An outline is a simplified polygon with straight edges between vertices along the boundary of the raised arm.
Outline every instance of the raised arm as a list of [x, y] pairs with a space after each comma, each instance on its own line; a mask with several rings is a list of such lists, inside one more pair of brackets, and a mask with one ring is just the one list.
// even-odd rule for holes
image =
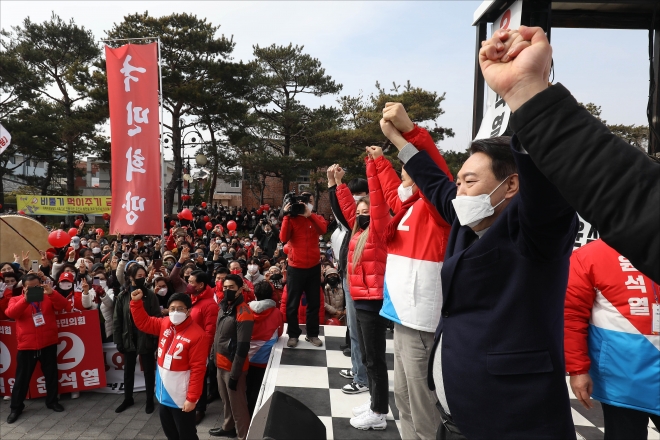
[[160, 330], [163, 318], [152, 317], [148, 315], [144, 307], [144, 304], [141, 291], [137, 296], [134, 290], [130, 303], [130, 309], [135, 325], [140, 331], [157, 336], [160, 336]]
[[385, 201], [385, 199], [376, 170], [376, 166], [373, 160], [367, 158], [366, 163], [368, 186], [369, 186], [370, 208], [370, 234], [375, 234], [382, 239], [385, 235], [388, 225], [390, 219], [389, 208]]

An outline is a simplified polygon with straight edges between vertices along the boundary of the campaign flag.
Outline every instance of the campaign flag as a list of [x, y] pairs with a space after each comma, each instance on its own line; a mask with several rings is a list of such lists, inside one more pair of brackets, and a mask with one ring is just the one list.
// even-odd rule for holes
[[115, 49], [105, 46], [109, 101], [111, 136], [112, 183], [112, 195], [113, 201], [110, 231], [125, 234], [151, 234], [156, 235], [162, 233], [161, 157], [160, 153], [157, 42], [145, 45], [128, 44]]
[[10, 144], [11, 142], [11, 136], [9, 132], [0, 124], [0, 153], [1, 155]]

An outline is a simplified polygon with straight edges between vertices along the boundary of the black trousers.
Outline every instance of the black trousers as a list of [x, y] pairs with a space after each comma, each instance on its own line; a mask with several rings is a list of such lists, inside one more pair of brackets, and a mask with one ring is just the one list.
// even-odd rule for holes
[[179, 408], [175, 408], [160, 404], [159, 407], [159, 414], [163, 431], [168, 440], [198, 440], [197, 432], [195, 422], [195, 411], [184, 412]]
[[604, 425], [605, 431], [604, 440], [645, 440], [649, 437], [647, 429], [649, 418], [652, 420], [656, 428], [660, 429], [660, 416], [637, 410], [601, 403], [604, 419]]
[[252, 414], [253, 415], [263, 380], [265, 374], [266, 368], [257, 367], [257, 366], [250, 365], [248, 371], [246, 379], [247, 395], [247, 400], [249, 413], [252, 418]]
[[208, 395], [219, 396], [218, 384], [217, 379], [217, 368], [213, 360], [209, 360], [207, 364], [207, 374], [209, 382]]
[[362, 362], [365, 366], [367, 370], [368, 384], [371, 397], [371, 410], [377, 413], [387, 414], [389, 410], [389, 386], [386, 357], [386, 330], [387, 320], [378, 314], [380, 313], [356, 309], [358, 339], [362, 357]]
[[38, 360], [44, 375], [47, 393], [46, 400], [46, 406], [50, 407], [58, 402], [58, 377], [57, 354], [57, 345], [53, 344], [45, 347], [40, 350], [18, 350], [15, 382], [12, 391], [10, 407], [12, 411], [16, 411], [21, 412], [25, 406], [23, 403], [29, 390], [29, 385]]
[[298, 317], [298, 310], [301, 298], [303, 292], [305, 292], [307, 301], [306, 320], [306, 332], [308, 337], [318, 337], [319, 333], [320, 282], [321, 268], [320, 264], [309, 269], [303, 269], [287, 266], [287, 292], [286, 315], [288, 325], [287, 332], [290, 338], [298, 338], [302, 332], [299, 326]]
[[[135, 369], [138, 357], [137, 352], [128, 352], [123, 355], [125, 360], [124, 367], [124, 393], [125, 399], [133, 398], [134, 380]], [[155, 378], [155, 358], [153, 354], [147, 355], [139, 355], [144, 375], [147, 401], [154, 398]]]

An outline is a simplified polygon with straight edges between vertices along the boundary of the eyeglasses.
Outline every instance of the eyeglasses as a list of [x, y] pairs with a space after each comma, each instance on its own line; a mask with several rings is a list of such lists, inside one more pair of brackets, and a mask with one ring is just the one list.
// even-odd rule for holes
[[171, 307], [167, 310], [171, 313], [176, 312], [187, 312], [188, 309], [185, 307]]

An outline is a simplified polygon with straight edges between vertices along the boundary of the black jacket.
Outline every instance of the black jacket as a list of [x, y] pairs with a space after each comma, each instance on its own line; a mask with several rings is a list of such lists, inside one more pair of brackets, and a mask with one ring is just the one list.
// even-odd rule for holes
[[258, 243], [264, 253], [270, 258], [272, 258], [275, 251], [279, 242], [279, 229], [275, 227], [271, 226], [271, 233], [267, 234], [263, 229], [262, 224], [257, 224], [254, 230], [254, 236], [258, 239]]
[[636, 268], [660, 284], [660, 234], [658, 230], [660, 223], [660, 163], [655, 162], [642, 152], [610, 132], [604, 125], [578, 104], [567, 89], [557, 84], [538, 94], [517, 110], [511, 117], [511, 125], [535, 164], [555, 186], [572, 207], [586, 220], [595, 226], [605, 242], [630, 260]]
[[342, 225], [348, 232], [344, 236], [340, 249], [340, 254], [337, 258], [338, 271], [341, 277], [345, 279], [346, 278], [347, 264], [348, 249], [351, 238], [351, 229], [348, 224], [348, 223], [343, 214], [336, 195], [337, 184], [328, 189], [329, 198], [331, 206], [331, 209], [335, 217], [337, 223]]
[[429, 387], [435, 389], [432, 374], [433, 357], [442, 333], [442, 365], [445, 391], [451, 415], [461, 431], [468, 439], [576, 439], [566, 384], [563, 344], [564, 298], [568, 280], [569, 261], [577, 231], [577, 217], [574, 211], [534, 165], [530, 157], [513, 149], [519, 173], [520, 189], [490, 228], [479, 240], [470, 227], [460, 225], [451, 202], [456, 196], [456, 187], [425, 152], [418, 152], [407, 161], [405, 169], [425, 196], [452, 227], [441, 274], [444, 299], [428, 373]]
[[[118, 351], [123, 352], [137, 352], [139, 354], [152, 354], [156, 351], [158, 337], [139, 331], [134, 323], [130, 310], [131, 295], [129, 290], [123, 290], [115, 299], [113, 319], [113, 340], [117, 346]], [[149, 316], [158, 317], [162, 317], [161, 311], [158, 299], [153, 291], [145, 287], [142, 289], [144, 306], [146, 311]]]

